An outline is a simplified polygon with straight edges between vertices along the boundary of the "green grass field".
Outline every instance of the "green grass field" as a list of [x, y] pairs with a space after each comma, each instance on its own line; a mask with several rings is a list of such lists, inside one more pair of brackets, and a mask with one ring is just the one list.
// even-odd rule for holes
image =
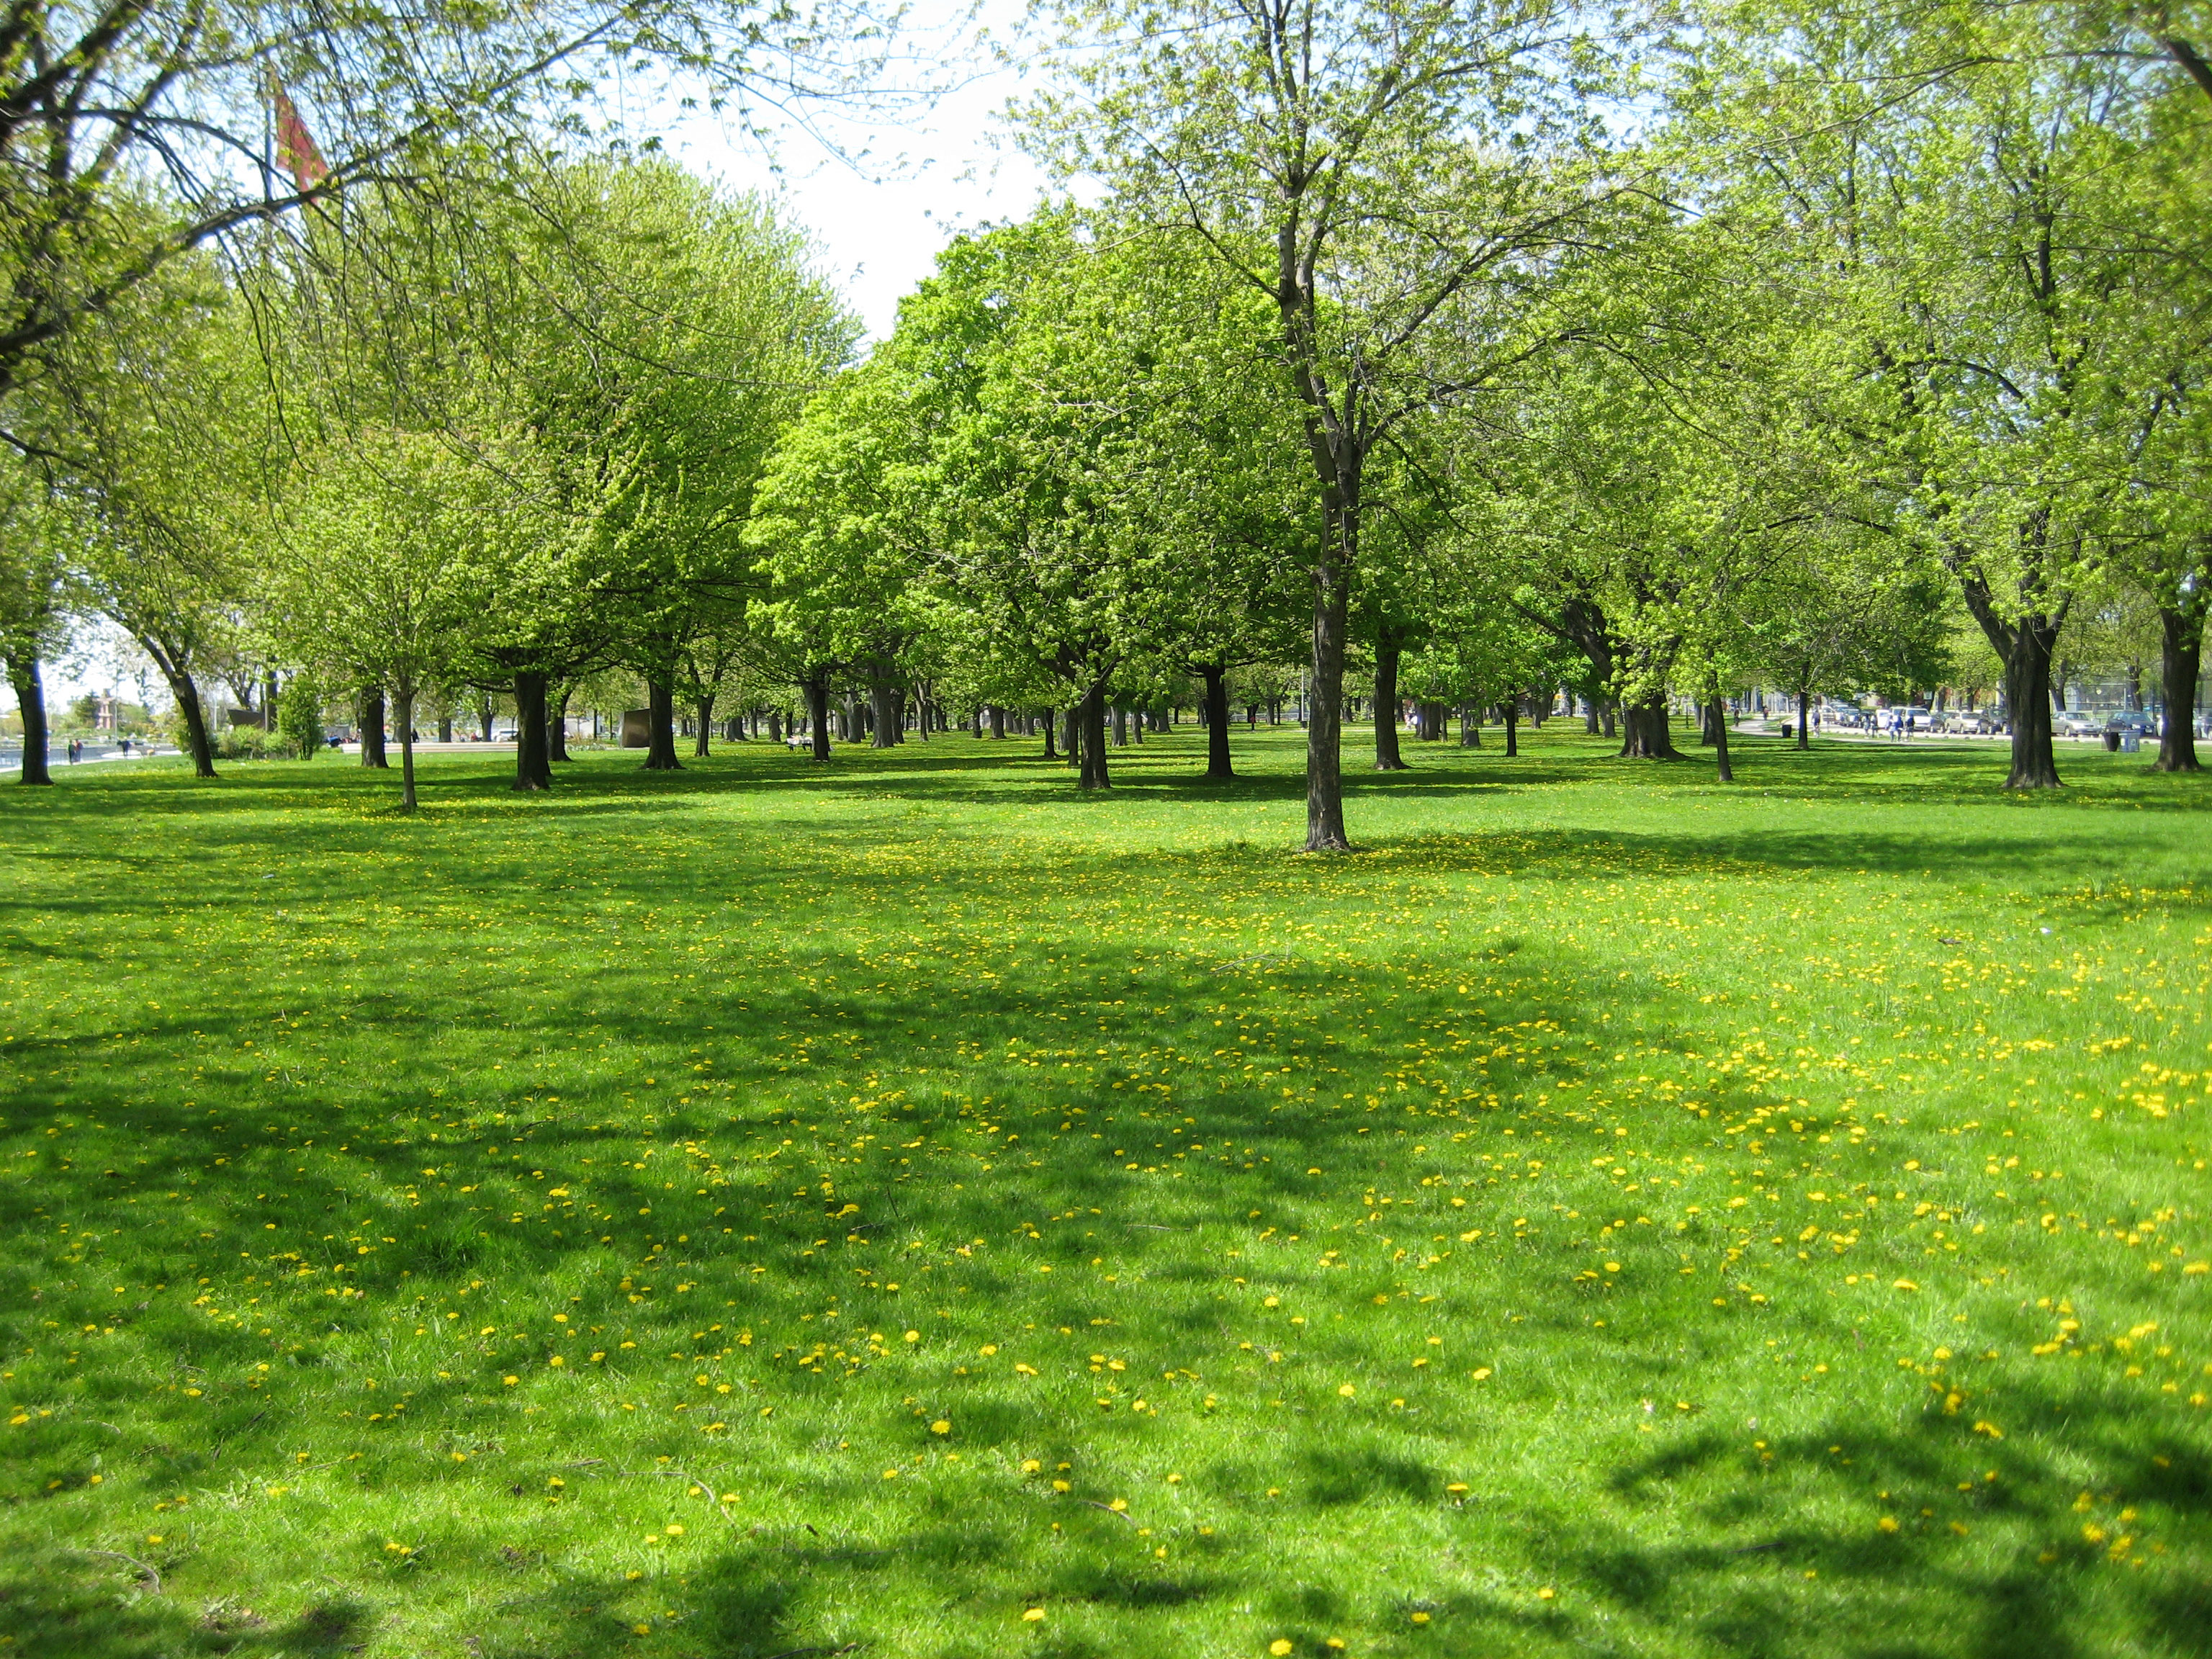
[[2067, 752], [2061, 798], [2006, 799], [1993, 747], [1784, 749], [1741, 738], [1731, 789], [1702, 760], [1654, 769], [1553, 725], [1517, 758], [1407, 743], [1413, 771], [1352, 783], [1353, 857], [1304, 859], [1300, 733], [1239, 735], [1246, 783], [1204, 786], [1196, 732], [1118, 752], [1111, 796], [1085, 799], [1024, 740], [842, 750], [824, 770], [759, 744], [665, 776], [605, 754], [565, 767], [550, 798], [514, 797], [497, 760], [428, 762], [419, 817], [394, 815], [392, 783], [338, 760], [237, 766], [204, 786], [165, 763], [78, 769], [50, 791], [0, 790], [5, 972], [0, 981], [0, 1655], [866, 1656], [2173, 1656], [2212, 1653], [2212, 1239], [2203, 1122], [2212, 1087], [2212, 784], [2150, 775], [2145, 757]]

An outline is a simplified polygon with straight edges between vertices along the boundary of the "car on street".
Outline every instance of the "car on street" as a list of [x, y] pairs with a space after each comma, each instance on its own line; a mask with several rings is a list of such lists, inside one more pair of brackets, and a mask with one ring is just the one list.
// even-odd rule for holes
[[2106, 721], [2102, 729], [2110, 733], [2124, 736], [2132, 732], [2141, 737], [2156, 737], [2159, 731], [2158, 717], [2145, 709], [2122, 709], [2114, 712]]

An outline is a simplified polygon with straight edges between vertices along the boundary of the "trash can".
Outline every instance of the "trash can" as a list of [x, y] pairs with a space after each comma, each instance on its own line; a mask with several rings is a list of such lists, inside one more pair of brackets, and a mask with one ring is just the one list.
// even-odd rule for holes
[[2118, 752], [2121, 745], [2119, 733], [2108, 729], [2102, 733], [2104, 745], [2108, 752]]

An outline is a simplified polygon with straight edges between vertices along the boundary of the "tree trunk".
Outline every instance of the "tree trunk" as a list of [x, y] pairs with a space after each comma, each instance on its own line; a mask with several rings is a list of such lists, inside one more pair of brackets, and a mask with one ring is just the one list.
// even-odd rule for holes
[[1480, 746], [1481, 712], [1478, 705], [1462, 704], [1460, 712], [1462, 747], [1476, 748]]
[[2193, 772], [2202, 769], [2194, 747], [2194, 726], [2204, 621], [2202, 598], [2191, 613], [2161, 607], [2161, 678], [2164, 708], [2164, 727], [2154, 770], [2164, 772]]
[[479, 707], [481, 720], [482, 739], [488, 743], [493, 740], [495, 731], [495, 701], [491, 694], [488, 692], [483, 695]]
[[362, 686], [358, 696], [357, 711], [361, 733], [360, 766], [380, 769], [389, 769], [386, 739], [386, 697], [382, 685]]
[[1809, 687], [1802, 685], [1797, 690], [1797, 726], [1796, 748], [1807, 751], [1809, 748]]
[[1204, 682], [1204, 702], [1200, 716], [1207, 734], [1207, 766], [1205, 776], [1210, 781], [1229, 781], [1234, 778], [1229, 737], [1229, 716], [1225, 683], [1225, 667], [1205, 665], [1199, 669]]
[[196, 777], [204, 780], [216, 778], [211, 738], [196, 683], [188, 672], [170, 669], [164, 657], [155, 658], [169, 686], [185, 728], [186, 748], [193, 761]]
[[803, 682], [807, 704], [810, 736], [810, 756], [817, 762], [828, 762], [831, 757], [829, 694], [827, 674], [817, 673]]
[[1340, 750], [1343, 702], [1343, 676], [1349, 576], [1348, 563], [1331, 547], [1316, 562], [1314, 571], [1316, 587], [1312, 626], [1311, 711], [1308, 726], [1307, 782], [1308, 833], [1304, 850], [1310, 852], [1350, 851], [1343, 813]]
[[542, 672], [517, 672], [514, 685], [517, 731], [517, 772], [514, 788], [520, 793], [549, 790], [551, 781], [547, 714], [548, 676]]
[[2057, 625], [2037, 626], [2033, 618], [2014, 625], [2013, 646], [2006, 662], [2007, 704], [2012, 728], [2011, 763], [2005, 787], [2013, 789], [2057, 787], [2062, 784], [2055, 765], [2052, 713], [2048, 695], [2050, 650], [2057, 631]]
[[988, 707], [989, 736], [995, 740], [1003, 740], [1006, 735], [1004, 708], [1000, 706], [994, 704]]
[[2010, 767], [2005, 786], [2009, 790], [2060, 787], [2053, 746], [2052, 711], [2049, 695], [2053, 647], [2063, 623], [2067, 605], [2062, 601], [2053, 614], [2028, 606], [2040, 604], [2040, 582], [2021, 580], [2022, 608], [2016, 620], [2000, 615], [1991, 590], [1976, 566], [1960, 568], [1963, 598], [2004, 669], [2005, 696], [2011, 726]]
[[1042, 757], [1049, 762], [1058, 757], [1055, 744], [1056, 722], [1054, 719], [1054, 711], [1049, 706], [1044, 710], [1042, 722], [1044, 744]]
[[1082, 699], [1066, 708], [1062, 722], [1060, 738], [1064, 763], [1079, 769], [1082, 764]]
[[1717, 781], [1726, 783], [1734, 781], [1729, 747], [1728, 708], [1724, 699], [1716, 693], [1710, 701], [1707, 709], [1708, 722], [1717, 751]]
[[903, 700], [896, 686], [887, 683], [878, 683], [870, 686], [871, 714], [872, 728], [872, 746], [877, 749], [886, 749], [896, 745], [902, 737]]
[[49, 731], [40, 663], [34, 656], [8, 660], [9, 677], [17, 698], [23, 726], [23, 744], [20, 784], [50, 787], [53, 781], [48, 762]]
[[1376, 650], [1374, 711], [1375, 769], [1384, 771], [1407, 769], [1400, 748], [1401, 701], [1398, 684], [1401, 651], [1395, 635], [1388, 629], [1378, 629]]
[[1586, 735], [1599, 735], [1601, 730], [1598, 700], [1595, 696], [1585, 699], [1583, 714]]
[[450, 744], [453, 740], [453, 725], [450, 714], [441, 716], [438, 723], [438, 741], [442, 744]]
[[403, 686], [394, 693], [394, 713], [397, 720], [401, 752], [401, 811], [412, 814], [417, 808], [414, 756], [414, 738], [411, 726], [414, 703], [412, 689]]
[[1102, 684], [1095, 684], [1078, 704], [1073, 725], [1079, 750], [1079, 787], [1087, 791], [1110, 788], [1107, 759], [1108, 718], [1105, 693]]
[[558, 697], [550, 701], [548, 724], [548, 761], [554, 763], [568, 763], [571, 758], [567, 748], [566, 713], [573, 688], [565, 683], [561, 688]]
[[675, 746], [674, 697], [672, 684], [664, 680], [647, 679], [648, 710], [647, 754], [643, 764], [644, 769], [681, 769]]
[[1636, 704], [1623, 704], [1620, 713], [1624, 740], [1620, 757], [1670, 760], [1682, 758], [1672, 742], [1667, 702], [1663, 694], [1652, 694]]
[[1517, 757], [1517, 724], [1519, 714], [1519, 702], [1517, 697], [1506, 700], [1503, 708], [1505, 730], [1505, 757]]
[[1610, 738], [1619, 735], [1615, 714], [1615, 705], [1613, 700], [1607, 698], [1603, 702], [1601, 722], [1602, 737]]

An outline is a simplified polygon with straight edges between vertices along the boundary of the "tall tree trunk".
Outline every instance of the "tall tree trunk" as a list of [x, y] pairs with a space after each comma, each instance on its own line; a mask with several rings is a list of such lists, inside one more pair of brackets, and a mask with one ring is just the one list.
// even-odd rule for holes
[[403, 684], [394, 691], [394, 713], [397, 720], [401, 755], [401, 811], [412, 814], [417, 807], [412, 724], [414, 697], [412, 688]]
[[1044, 710], [1042, 722], [1044, 742], [1042, 758], [1050, 761], [1058, 757], [1055, 744], [1056, 724], [1054, 709], [1048, 707]]
[[1505, 757], [1517, 757], [1517, 724], [1519, 714], [1519, 702], [1517, 697], [1508, 699], [1503, 706], [1504, 720], [1505, 728]]
[[674, 693], [672, 684], [666, 680], [647, 679], [648, 711], [647, 753], [643, 769], [681, 769], [675, 746]]
[[488, 743], [493, 740], [495, 731], [495, 699], [489, 691], [482, 695], [479, 705], [482, 739]]
[[1110, 708], [1111, 744], [1116, 747], [1128, 746], [1129, 741], [1127, 714], [1125, 706], [1115, 703]]
[[1087, 791], [1110, 787], [1107, 760], [1108, 727], [1106, 698], [1103, 683], [1094, 684], [1077, 706], [1075, 725], [1079, 754], [1079, 787]]
[[1726, 701], [1717, 692], [1711, 699], [1707, 709], [1708, 721], [1717, 754], [1717, 780], [1722, 782], [1734, 781], [1729, 747], [1728, 712]]
[[1601, 735], [1608, 739], [1618, 735], [1614, 699], [1606, 698], [1603, 703], [1601, 720]]
[[358, 716], [362, 733], [360, 763], [363, 768], [388, 769], [386, 735], [386, 696], [381, 684], [362, 686], [358, 696]]
[[712, 690], [700, 694], [696, 700], [697, 730], [695, 745], [695, 758], [704, 759], [710, 756], [710, 728], [715, 696]]
[[23, 749], [19, 783], [33, 786], [51, 786], [53, 781], [48, 762], [49, 729], [40, 663], [35, 656], [8, 659], [8, 675], [16, 696], [23, 726]]
[[514, 788], [520, 793], [550, 790], [551, 781], [547, 711], [548, 676], [542, 672], [523, 671], [515, 673], [513, 692], [516, 704], [517, 771]]
[[170, 668], [165, 657], [156, 656], [155, 659], [168, 684], [185, 726], [186, 747], [193, 761], [196, 777], [203, 780], [216, 778], [211, 737], [196, 683], [188, 671]]
[[1460, 712], [1462, 731], [1461, 744], [1463, 748], [1476, 748], [1480, 746], [1481, 710], [1476, 704], [1462, 704]]
[[1226, 781], [1234, 778], [1229, 735], [1229, 708], [1225, 685], [1226, 672], [1224, 666], [1207, 665], [1199, 669], [1204, 682], [1202, 720], [1207, 732], [1207, 766], [1205, 776], [1208, 781]]
[[1006, 735], [1004, 708], [999, 705], [993, 704], [988, 706], [989, 737], [995, 740], [1003, 740]]
[[1316, 592], [1312, 623], [1311, 702], [1308, 728], [1307, 770], [1308, 852], [1349, 851], [1350, 846], [1344, 822], [1341, 776], [1343, 684], [1349, 577], [1348, 562], [1330, 547], [1315, 564]]
[[1809, 750], [1809, 686], [1802, 684], [1796, 693], [1796, 748], [1801, 750]]
[[902, 735], [903, 699], [896, 685], [879, 682], [870, 685], [870, 697], [872, 729], [872, 746], [878, 750], [896, 746]]
[[1599, 735], [1601, 729], [1598, 698], [1593, 696], [1585, 699], [1583, 714], [1586, 735]]
[[1655, 692], [1637, 703], [1623, 703], [1620, 713], [1624, 740], [1620, 754], [1622, 758], [1681, 759], [1673, 744], [1665, 695]]
[[818, 762], [828, 762], [831, 757], [829, 692], [827, 674], [818, 672], [809, 677], [803, 684], [808, 710], [811, 757]]
[[2165, 724], [2154, 769], [2164, 773], [2201, 770], [2194, 744], [2194, 728], [2205, 615], [2203, 596], [2196, 596], [2198, 601], [2190, 612], [2161, 607], [2161, 678]]
[[1407, 769], [1400, 750], [1401, 700], [1398, 689], [1401, 648], [1395, 632], [1386, 626], [1378, 628], [1376, 639], [1374, 708], [1375, 769], [1384, 771]]

